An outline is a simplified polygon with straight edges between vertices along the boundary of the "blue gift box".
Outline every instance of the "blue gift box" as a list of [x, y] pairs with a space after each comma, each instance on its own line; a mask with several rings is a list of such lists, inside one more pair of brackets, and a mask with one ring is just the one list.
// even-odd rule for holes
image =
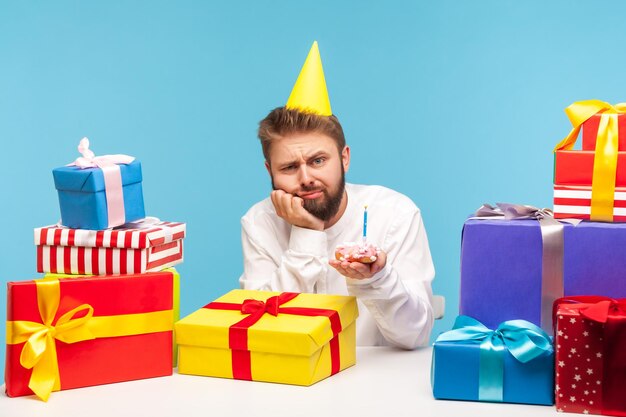
[[[55, 187], [58, 191], [61, 212], [62, 224], [70, 228], [100, 230], [109, 228], [108, 215], [103, 172], [100, 168], [88, 168], [82, 169], [75, 166], [65, 166], [53, 170]], [[129, 164], [119, 164], [122, 181], [125, 221], [128, 222], [144, 218], [145, 214], [142, 189], [142, 182], [141, 163], [135, 160]]]
[[[465, 221], [462, 238], [461, 257], [461, 283], [460, 314], [471, 316], [491, 328], [506, 320], [524, 319], [540, 326], [541, 320], [542, 257], [542, 239], [539, 223], [535, 220], [472, 220]], [[614, 223], [582, 222], [578, 225], [564, 224], [563, 271], [564, 295], [599, 295], [617, 298], [626, 298], [626, 223]]]
[[[458, 341], [454, 342], [435, 342], [433, 349], [432, 376], [433, 394], [436, 399], [483, 401], [479, 396], [480, 344], [467, 341]], [[554, 353], [545, 353], [525, 363], [518, 361], [506, 350], [503, 355], [504, 361], [502, 388], [503, 402], [545, 405], [552, 405], [554, 401]]]

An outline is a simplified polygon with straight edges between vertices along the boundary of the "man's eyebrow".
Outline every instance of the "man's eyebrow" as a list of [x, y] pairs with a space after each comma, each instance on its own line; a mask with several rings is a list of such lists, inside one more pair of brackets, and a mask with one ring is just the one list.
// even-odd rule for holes
[[292, 165], [296, 165], [299, 163], [297, 159], [293, 159], [293, 160], [286, 161], [277, 163], [279, 169]]
[[[291, 165], [296, 165], [300, 164], [300, 162], [299, 158], [296, 158], [296, 159], [279, 162], [275, 165], [280, 169], [287, 167]], [[323, 156], [328, 156], [329, 154], [327, 151], [323, 150], [318, 150], [313, 153], [312, 156], [306, 158], [307, 163], [313, 160]]]
[[320, 151], [316, 151], [312, 156], [308, 157], [307, 158], [307, 162], [309, 162], [320, 157], [324, 156], [328, 156], [328, 152], [327, 152], [323, 150], [318, 150]]

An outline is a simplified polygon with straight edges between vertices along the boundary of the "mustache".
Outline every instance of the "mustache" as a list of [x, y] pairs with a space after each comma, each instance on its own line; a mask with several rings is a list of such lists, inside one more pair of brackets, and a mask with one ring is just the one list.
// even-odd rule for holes
[[310, 186], [304, 185], [300, 187], [301, 192], [302, 191], [307, 192], [324, 191], [322, 190], [324, 189], [316, 186]]

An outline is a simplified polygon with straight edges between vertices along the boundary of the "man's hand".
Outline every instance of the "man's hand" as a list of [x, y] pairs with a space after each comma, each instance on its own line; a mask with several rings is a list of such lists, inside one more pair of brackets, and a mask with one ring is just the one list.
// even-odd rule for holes
[[377, 259], [373, 263], [367, 264], [356, 262], [339, 261], [334, 259], [329, 260], [329, 264], [338, 271], [341, 275], [353, 279], [366, 279], [370, 278], [383, 269], [386, 264], [386, 253], [382, 250], [378, 252]]
[[290, 224], [300, 227], [315, 230], [324, 231], [324, 222], [311, 214], [303, 207], [304, 203], [303, 199], [288, 193], [282, 190], [275, 190], [271, 192], [271, 199], [278, 216], [282, 218]]

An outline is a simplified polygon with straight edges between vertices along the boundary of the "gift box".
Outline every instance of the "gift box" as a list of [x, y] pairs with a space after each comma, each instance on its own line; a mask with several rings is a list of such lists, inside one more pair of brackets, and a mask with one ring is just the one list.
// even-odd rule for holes
[[144, 218], [145, 214], [142, 189], [142, 175], [140, 162], [136, 160], [128, 164], [117, 165], [121, 179], [121, 188], [116, 203], [121, 206], [121, 212], [123, 216], [121, 220], [110, 222], [109, 213], [113, 201], [107, 198], [107, 186], [103, 169], [97, 167], [93, 168], [82, 168], [75, 166], [66, 166], [53, 169], [53, 176], [59, 199], [62, 223], [64, 226], [77, 229], [85, 229], [100, 230], [118, 226], [124, 223]]
[[[543, 240], [539, 222], [535, 220], [482, 220], [472, 219], [466, 221], [463, 229], [461, 249], [461, 275], [460, 314], [467, 315], [475, 318], [491, 328], [506, 320], [523, 319], [538, 325], [542, 324], [542, 286], [546, 284], [543, 275]], [[623, 252], [626, 245], [626, 223], [581, 222], [577, 225], [563, 224], [562, 274], [561, 295], [591, 294], [626, 298], [626, 257]], [[551, 327], [552, 302], [557, 296], [548, 301], [548, 327]]]
[[7, 395], [13, 397], [34, 394], [46, 401], [50, 392], [88, 386], [170, 375], [172, 371], [172, 329], [173, 325], [172, 296], [173, 285], [171, 272], [140, 276], [86, 277], [62, 279], [48, 279], [8, 283], [7, 300], [7, 319], [5, 384]]
[[572, 297], [559, 300], [555, 303], [556, 321], [555, 347], [556, 353], [556, 406], [558, 411], [587, 414], [598, 414], [622, 416], [626, 415], [626, 398], [623, 394], [623, 388], [626, 384], [626, 318], [626, 300], [614, 300], [603, 297]]
[[[554, 182], [555, 186], [554, 203], [555, 218], [564, 218], [571, 217], [596, 221], [613, 222], [626, 221], [624, 202], [624, 179], [626, 175], [626, 167], [624, 163], [625, 154], [618, 150], [625, 150], [626, 137], [624, 113], [626, 113], [626, 104], [611, 105], [597, 100], [591, 100], [573, 103], [566, 110], [574, 129], [555, 148]], [[583, 131], [583, 151], [574, 151], [573, 148], [582, 127]], [[585, 187], [580, 189], [562, 189], [563, 186]]]
[[[591, 218], [592, 186], [595, 152], [589, 151], [560, 150], [555, 152], [554, 189], [554, 218], [569, 218], [589, 220]], [[615, 179], [615, 185], [613, 193], [613, 222], [626, 222], [626, 152], [618, 152]]]
[[179, 346], [179, 373], [187, 374], [301, 385], [310, 385], [353, 365], [356, 360], [355, 337], [355, 320], [359, 316], [355, 297], [334, 295], [284, 293], [242, 290], [234, 290], [196, 311], [175, 324], [177, 342]]
[[[586, 186], [591, 187], [592, 182], [595, 153], [594, 151], [563, 150], [555, 152], [554, 161], [555, 166], [554, 175], [554, 184], [565, 186]], [[617, 155], [616, 187], [626, 187], [626, 152], [618, 152]]]
[[479, 322], [466, 316], [459, 316], [456, 321], [453, 330], [440, 335], [434, 344], [431, 374], [431, 380], [434, 398], [442, 399], [535, 404], [551, 406], [554, 402], [554, 354], [551, 340], [548, 335], [535, 325], [522, 320], [514, 320], [502, 323], [495, 331], [486, 327]]
[[79, 229], [70, 229], [54, 225], [35, 229], [34, 236], [37, 249], [37, 272], [97, 275], [110, 274], [127, 274], [157, 271], [183, 262], [183, 241], [186, 231], [185, 223], [163, 222], [150, 218], [144, 221], [128, 223], [115, 229], [99, 231]]
[[[150, 272], [142, 274], [127, 274], [126, 277], [136, 277], [140, 278], [146, 276], [158, 274], [168, 273], [172, 275], [173, 289], [172, 287], [173, 299], [172, 309], [173, 311], [173, 322], [180, 320], [180, 276], [178, 272], [175, 268], [167, 268], [160, 272]], [[92, 275], [76, 275], [52, 273], [45, 273], [44, 279], [75, 278], [79, 277], [94, 276]], [[173, 341], [172, 364], [173, 368], [177, 366], [178, 350], [174, 335], [173, 336]], [[106, 278], [108, 275], [102, 275], [98, 277]]]
[[[554, 185], [554, 217], [558, 219], [572, 219], [591, 220], [592, 193], [592, 186], [566, 186]], [[615, 187], [613, 195], [613, 222], [626, 222], [626, 187]]]

